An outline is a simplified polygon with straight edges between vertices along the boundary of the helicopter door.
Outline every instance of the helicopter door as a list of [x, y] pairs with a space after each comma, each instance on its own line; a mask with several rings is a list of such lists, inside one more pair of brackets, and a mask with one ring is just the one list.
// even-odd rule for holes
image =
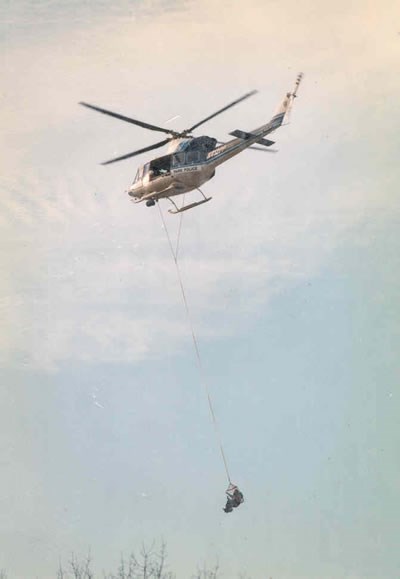
[[166, 176], [170, 175], [171, 171], [171, 165], [172, 155], [166, 155], [166, 156], [155, 159], [150, 163], [150, 180], [154, 179], [161, 176]]

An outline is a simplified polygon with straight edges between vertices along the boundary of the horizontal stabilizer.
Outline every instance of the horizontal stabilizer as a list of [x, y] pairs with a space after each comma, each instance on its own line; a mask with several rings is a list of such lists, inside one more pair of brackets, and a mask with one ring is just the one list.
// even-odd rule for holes
[[[237, 129], [228, 134], [232, 136], [245, 140], [251, 139], [257, 136], [257, 135]], [[264, 138], [260, 138], [260, 139], [256, 141], [258, 143], [268, 147], [273, 145], [275, 142]]]

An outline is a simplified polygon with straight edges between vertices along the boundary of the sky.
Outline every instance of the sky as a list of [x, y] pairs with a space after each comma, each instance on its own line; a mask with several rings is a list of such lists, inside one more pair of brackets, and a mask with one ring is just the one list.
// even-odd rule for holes
[[[170, 568], [180, 578], [191, 577], [198, 565], [220, 563], [221, 576], [284, 579], [395, 579], [400, 575], [398, 491], [400, 480], [398, 457], [399, 294], [399, 114], [400, 9], [396, 1], [312, 2], [307, 0], [187, 1], [154, 0], [102, 2], [0, 1], [1, 78], [0, 315], [0, 566], [14, 579], [52, 578], [73, 552], [82, 557], [91, 549], [96, 573], [116, 569], [121, 553], [164, 539], [168, 546]], [[244, 492], [246, 502], [230, 516], [222, 512], [226, 478], [201, 384], [175, 270], [157, 208], [132, 205], [126, 193], [139, 165], [152, 158], [152, 153], [106, 167], [98, 163], [160, 140], [151, 133], [77, 106], [83, 100], [148, 122], [181, 130], [254, 88], [259, 93], [200, 128], [198, 133], [224, 140], [232, 129], [250, 130], [268, 121], [301, 70], [305, 74], [289, 124], [275, 133], [277, 154], [247, 151], [222, 166], [204, 189], [214, 200], [183, 216], [179, 264], [232, 478]], [[180, 217], [169, 215], [162, 203], [168, 229], [175, 240]]]

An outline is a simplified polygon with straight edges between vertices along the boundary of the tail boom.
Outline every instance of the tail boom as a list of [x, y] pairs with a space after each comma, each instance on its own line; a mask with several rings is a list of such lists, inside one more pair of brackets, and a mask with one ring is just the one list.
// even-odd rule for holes
[[231, 158], [250, 146], [260, 142], [267, 147], [275, 143], [263, 138], [274, 131], [282, 125], [286, 116], [290, 110], [294, 100], [297, 96], [297, 92], [303, 76], [301, 72], [297, 77], [293, 91], [286, 94], [276, 113], [268, 123], [249, 132], [238, 130], [233, 131], [231, 135], [239, 137], [230, 141], [215, 149], [208, 154], [208, 158], [215, 166], [220, 164]]

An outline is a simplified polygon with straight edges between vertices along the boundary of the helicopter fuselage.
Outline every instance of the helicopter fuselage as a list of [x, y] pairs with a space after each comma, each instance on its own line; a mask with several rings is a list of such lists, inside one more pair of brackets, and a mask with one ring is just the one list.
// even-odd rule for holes
[[217, 146], [217, 140], [210, 137], [200, 137], [171, 142], [174, 151], [168, 155], [155, 159], [139, 168], [133, 183], [127, 192], [133, 198], [136, 203], [147, 201], [149, 205], [160, 199], [182, 194], [197, 189], [215, 175], [216, 167], [255, 144], [262, 144], [268, 147], [274, 143], [263, 138], [281, 125], [289, 103], [282, 109], [268, 123], [248, 133], [239, 130], [233, 131], [231, 135], [238, 135], [238, 137], [226, 143]]
[[137, 202], [151, 199], [155, 200], [188, 192], [199, 187], [210, 179], [215, 173], [215, 167], [208, 160], [209, 153], [214, 150], [217, 142], [215, 138], [201, 137], [173, 141], [170, 146], [170, 154], [155, 159], [139, 168], [133, 183], [127, 192]]
[[213, 177], [215, 173], [215, 168], [205, 165], [205, 163], [198, 164], [180, 169], [172, 169], [169, 174], [153, 175], [150, 170], [139, 183], [133, 183], [128, 192], [130, 196], [135, 198], [136, 202], [152, 199], [154, 200], [186, 193], [198, 188]]

